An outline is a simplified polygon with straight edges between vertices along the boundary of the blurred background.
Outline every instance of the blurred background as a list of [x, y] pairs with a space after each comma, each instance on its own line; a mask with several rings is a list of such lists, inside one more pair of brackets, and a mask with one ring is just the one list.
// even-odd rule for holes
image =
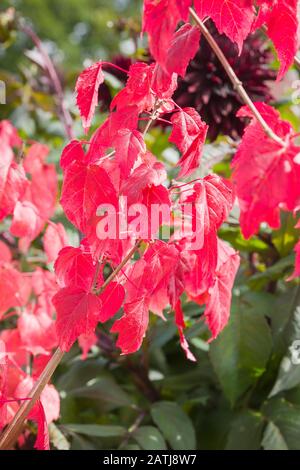
[[[77, 345], [65, 357], [53, 380], [61, 395], [61, 418], [50, 430], [52, 447], [60, 449], [262, 449], [300, 449], [300, 366], [295, 359], [294, 341], [300, 338], [298, 281], [284, 282], [293, 269], [294, 259], [293, 249], [299, 237], [299, 230], [294, 230], [295, 220], [291, 214], [282, 214], [282, 227], [275, 232], [264, 226], [260, 233], [247, 241], [242, 238], [238, 223], [238, 213], [234, 211], [229, 221], [221, 229], [220, 236], [241, 252], [242, 263], [234, 291], [230, 323], [217, 340], [208, 345], [209, 333], [202, 319], [203, 308], [186, 301], [184, 310], [187, 324], [187, 338], [198, 361], [194, 364], [187, 361], [180, 348], [176, 329], [171, 321], [164, 322], [152, 315], [150, 328], [140, 351], [132, 356], [120, 356], [108, 327], [97, 331], [98, 340], [84, 361]], [[37, 140], [50, 146], [50, 160], [56, 163], [58, 170], [61, 151], [68, 139], [60, 118], [59, 101], [43, 56], [36, 46], [38, 41], [55, 66], [63, 90], [66, 106], [71, 116], [73, 133], [78, 139], [84, 136], [75, 103], [74, 88], [78, 72], [96, 60], [109, 60], [128, 70], [132, 62], [139, 60], [151, 61], [145, 38], [140, 37], [141, 0], [1, 0], [0, 11], [0, 79], [6, 84], [6, 104], [0, 106], [0, 119], [10, 119], [26, 141]], [[241, 103], [214, 55], [202, 39], [199, 51], [189, 67], [187, 75], [179, 84], [174, 99], [182, 106], [194, 106], [210, 126], [209, 136], [198, 177], [212, 170], [225, 176], [230, 177], [230, 163], [245, 125], [234, 116]], [[289, 72], [282, 83], [275, 82], [277, 63], [273, 50], [263, 35], [257, 34], [247, 40], [240, 58], [235, 47], [209, 24], [211, 31], [254, 101], [272, 102], [299, 132], [300, 126], [299, 102], [294, 94], [300, 74], [296, 69]], [[169, 129], [162, 124], [153, 128], [147, 137], [147, 147], [166, 164], [171, 178], [176, 176], [177, 151], [168, 142]], [[106, 80], [99, 91], [99, 106], [94, 124], [95, 129], [104, 118], [111, 100], [126, 81], [126, 75], [106, 66], [105, 72]], [[78, 242], [78, 236], [58, 208], [55, 220], [63, 222], [73, 243]], [[38, 239], [33, 245], [35, 253], [41, 248]], [[23, 445], [30, 448], [32, 441]]]

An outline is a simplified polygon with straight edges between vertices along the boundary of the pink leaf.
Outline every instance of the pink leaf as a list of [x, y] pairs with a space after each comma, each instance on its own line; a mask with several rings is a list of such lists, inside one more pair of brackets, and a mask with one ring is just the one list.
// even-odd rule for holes
[[52, 222], [50, 222], [45, 232], [43, 241], [44, 249], [48, 259], [48, 262], [53, 262], [57, 258], [58, 254], [62, 248], [66, 246], [68, 242], [67, 234], [64, 227], [61, 223], [55, 224]]

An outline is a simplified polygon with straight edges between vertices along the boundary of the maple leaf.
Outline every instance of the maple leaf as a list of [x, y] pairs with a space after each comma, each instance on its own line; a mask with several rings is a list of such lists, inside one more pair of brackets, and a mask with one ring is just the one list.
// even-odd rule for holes
[[129, 175], [133, 167], [137, 160], [140, 155], [146, 153], [146, 148], [144, 140], [142, 135], [139, 131], [135, 130], [126, 129], [122, 128], [124, 129], [119, 130], [113, 142], [113, 147], [114, 145], [116, 151], [115, 156], [119, 163], [122, 175], [125, 179]]
[[199, 48], [200, 34], [199, 28], [192, 26], [188, 23], [187, 23], [182, 26], [174, 33], [170, 46], [167, 51], [167, 54], [164, 66], [169, 74], [175, 73], [180, 75], [184, 78], [189, 61], [194, 57], [196, 53]]
[[257, 28], [266, 23], [268, 37], [272, 40], [278, 55], [280, 66], [277, 79], [280, 80], [285, 74], [289, 68], [293, 63], [297, 50], [298, 44], [298, 40], [297, 36], [298, 30], [297, 7], [297, 0], [278, 0], [274, 1], [268, 0], [258, 0], [257, 2], [260, 7], [258, 17], [255, 22], [253, 29]]
[[77, 105], [79, 109], [82, 118], [83, 126], [85, 133], [88, 133], [95, 110], [98, 103], [98, 91], [99, 87], [104, 80], [104, 75], [102, 69], [102, 62], [97, 62], [84, 70], [79, 76], [76, 84], [77, 100]]
[[188, 19], [189, 13], [189, 9], [191, 5], [192, 1], [193, 0], [176, 0], [177, 7], [180, 13], [181, 17], [181, 18], [185, 23]]
[[106, 171], [98, 165], [87, 165], [83, 162], [75, 162], [70, 165], [66, 171], [62, 190], [61, 203], [68, 218], [80, 231], [85, 232], [89, 221], [96, 216], [97, 208], [102, 204], [108, 203], [117, 206], [117, 198], [115, 190], [111, 181]]
[[195, 9], [201, 20], [208, 16], [212, 18], [218, 29], [221, 34], [224, 33], [232, 42], [236, 42], [241, 53], [243, 42], [250, 32], [255, 16], [255, 11], [252, 0], [195, 0], [194, 3]]
[[241, 230], [246, 239], [257, 232], [261, 222], [266, 222], [273, 228], [280, 228], [280, 207], [293, 211], [300, 202], [300, 190], [299, 186], [300, 166], [295, 163], [295, 158], [299, 153], [299, 148], [294, 145], [291, 139], [293, 132], [291, 125], [286, 121], [281, 120], [278, 111], [269, 106], [262, 103], [256, 103], [257, 108], [274, 132], [286, 142], [285, 147], [270, 139], [247, 107], [243, 107], [239, 112], [238, 116], [247, 116], [251, 118], [251, 122], [247, 127], [235, 157], [232, 163], [233, 175], [241, 212], [240, 218]]
[[201, 119], [195, 108], [185, 108], [172, 115], [171, 120], [173, 125], [172, 132], [169, 138], [169, 141], [175, 144], [183, 154], [178, 163], [181, 168], [178, 176], [181, 177], [186, 176], [193, 172], [199, 165], [203, 147], [206, 137], [208, 127]]
[[192, 217], [192, 233], [196, 234], [198, 242], [198, 250], [204, 247], [206, 237], [213, 233], [216, 237], [217, 230], [219, 229], [222, 223], [226, 220], [233, 205], [234, 195], [232, 184], [227, 180], [215, 174], [211, 174], [198, 181], [194, 184], [190, 194], [183, 193], [181, 199], [186, 215], [190, 214]]
[[212, 337], [211, 340], [216, 338], [228, 322], [230, 314], [231, 297], [231, 293], [236, 273], [239, 267], [240, 261], [239, 255], [228, 245], [219, 239], [218, 244], [218, 254], [219, 258], [213, 286], [208, 290], [209, 299], [206, 303], [205, 313], [206, 321], [212, 333]]
[[82, 147], [82, 143], [79, 141], [74, 139], [65, 146], [62, 153], [60, 161], [60, 165], [62, 169], [66, 169], [73, 161], [84, 161], [85, 157], [85, 154]]
[[164, 64], [167, 53], [172, 37], [174, 31], [180, 18], [180, 14], [175, 0], [161, 0], [158, 2], [155, 0], [144, 0], [143, 27], [143, 31], [148, 32], [149, 40], [149, 45], [152, 56], [156, 59], [156, 61], [163, 65]]
[[71, 286], [81, 288], [88, 291], [92, 286], [96, 267], [90, 252], [86, 251], [84, 246], [76, 248], [69, 246], [63, 248], [59, 253], [58, 258], [56, 259], [54, 267], [57, 280], [60, 286], [63, 287]]
[[121, 350], [123, 354], [128, 354], [136, 352], [140, 347], [147, 329], [149, 320], [149, 298], [144, 297], [131, 302], [124, 304], [124, 314], [120, 319], [115, 322], [110, 331], [119, 334], [116, 344]]
[[52, 301], [55, 307], [57, 314], [56, 327], [60, 348], [64, 351], [68, 351], [79, 336], [83, 334], [88, 335], [93, 333], [98, 322], [102, 303], [99, 297], [80, 288], [71, 286], [62, 289], [53, 297]]
[[101, 311], [99, 317], [99, 321], [103, 323], [107, 321], [115, 315], [121, 307], [123, 303], [125, 296], [125, 292], [124, 287], [120, 284], [116, 282], [110, 282], [109, 284], [100, 295], [101, 301], [102, 302]]

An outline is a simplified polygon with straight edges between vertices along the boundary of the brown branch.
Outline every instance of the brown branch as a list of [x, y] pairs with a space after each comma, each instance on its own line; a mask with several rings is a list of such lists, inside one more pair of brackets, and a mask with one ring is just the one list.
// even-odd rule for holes
[[40, 53], [42, 57], [49, 76], [51, 80], [57, 96], [59, 104], [61, 120], [64, 126], [67, 137], [71, 140], [74, 139], [73, 127], [73, 123], [72, 118], [68, 110], [65, 105], [64, 95], [61, 83], [57, 73], [54, 65], [43, 45], [42, 42], [35, 32], [27, 25], [23, 24], [19, 25], [20, 30], [26, 34], [32, 41]]
[[294, 58], [294, 62], [299, 69], [300, 67], [300, 58], [297, 57], [299, 56], [295, 56]]
[[[0, 450], [6, 450], [12, 448], [23, 428], [24, 422], [31, 410], [39, 398], [45, 386], [49, 381], [65, 353], [59, 348], [57, 348], [52, 357], [39, 377], [28, 396], [31, 400], [26, 400], [21, 406], [11, 422], [3, 432], [0, 439]], [[141, 241], [138, 241], [118, 266], [106, 280], [97, 293], [101, 294], [110, 282], [115, 278], [125, 265], [131, 258], [140, 245]]]
[[285, 142], [278, 136], [274, 132], [267, 123], [257, 109], [246, 91], [244, 88], [242, 83], [239, 79], [222, 51], [212, 36], [209, 31], [201, 20], [196, 13], [193, 8], [189, 9], [191, 15], [198, 26], [201, 32], [211, 47], [223, 66], [235, 89], [241, 98], [244, 103], [250, 108], [253, 114], [264, 130], [267, 135], [281, 146], [285, 147]]

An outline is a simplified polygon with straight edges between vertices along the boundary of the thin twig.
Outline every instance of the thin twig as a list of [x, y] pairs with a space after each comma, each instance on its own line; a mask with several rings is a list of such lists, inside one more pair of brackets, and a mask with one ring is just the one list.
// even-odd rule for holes
[[64, 354], [65, 353], [58, 348], [55, 352], [38, 379], [28, 396], [30, 400], [26, 400], [21, 406], [11, 422], [4, 431], [1, 436], [0, 443], [0, 450], [6, 450], [12, 448], [23, 428], [24, 422], [33, 407], [40, 396], [44, 388], [49, 381]]
[[[54, 372], [61, 361], [65, 353], [59, 348], [57, 348], [50, 360], [36, 382], [28, 396], [30, 400], [23, 403], [11, 422], [3, 432], [0, 439], [0, 450], [6, 450], [12, 448], [23, 428], [24, 422], [33, 407], [39, 398], [44, 388], [51, 378]], [[141, 241], [138, 241], [118, 266], [106, 280], [97, 293], [98, 295], [102, 293], [110, 282], [116, 277], [124, 266], [131, 258], [140, 245]]]
[[294, 59], [294, 61], [298, 68], [299, 67], [300, 69], [300, 58], [297, 57], [299, 56], [295, 56]]
[[33, 30], [29, 26], [24, 24], [20, 24], [20, 30], [30, 37], [32, 41], [40, 53], [42, 57], [49, 76], [51, 80], [57, 96], [59, 104], [61, 119], [64, 126], [67, 137], [71, 140], [74, 139], [73, 126], [72, 118], [68, 110], [65, 105], [64, 95], [61, 83], [57, 73], [54, 65], [50, 57], [44, 47], [41, 40]]
[[242, 82], [238, 78], [230, 64], [222, 51], [204, 24], [193, 9], [194, 8], [189, 9], [191, 15], [211, 47], [223, 66], [235, 89], [243, 101], [251, 110], [253, 114], [261, 125], [267, 135], [276, 142], [283, 147], [285, 147], [285, 142], [277, 135], [274, 132], [267, 123], [257, 109], [249, 96], [243, 86]]

